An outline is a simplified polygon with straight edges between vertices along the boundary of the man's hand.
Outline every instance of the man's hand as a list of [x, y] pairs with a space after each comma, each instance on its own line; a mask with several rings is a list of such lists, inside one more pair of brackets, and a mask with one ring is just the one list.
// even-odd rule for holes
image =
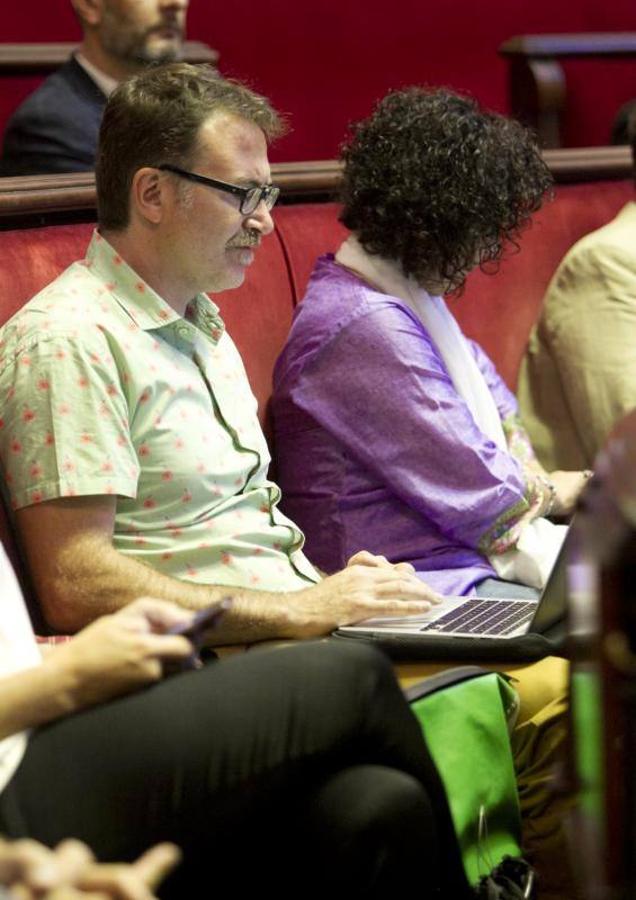
[[548, 475], [556, 490], [556, 495], [551, 514], [559, 516], [566, 516], [573, 513], [579, 496], [583, 490], [592, 474], [589, 470], [581, 471], [567, 471], [557, 470]]
[[165, 634], [172, 626], [189, 623], [194, 614], [165, 601], [142, 598], [115, 613], [96, 620], [68, 643], [62, 645], [46, 658], [44, 665], [53, 669], [68, 692], [70, 711], [81, 709], [129, 692], [161, 678], [163, 661], [186, 659], [192, 652], [192, 645], [185, 637]]
[[9, 842], [0, 839], [0, 884], [7, 886], [15, 900], [105, 900], [154, 900], [154, 889], [180, 860], [180, 852], [174, 844], [159, 844], [148, 851], [132, 864], [98, 864], [88, 847], [76, 840], [65, 841], [52, 850], [32, 840]]
[[329, 577], [314, 587], [295, 593], [286, 594], [289, 617], [286, 637], [307, 638], [321, 636], [340, 626], [355, 623], [370, 617], [418, 615], [429, 611], [432, 605], [439, 602], [439, 596], [413, 574], [413, 568], [407, 563], [393, 566], [383, 558], [368, 554], [361, 560], [355, 558], [361, 555], [356, 553], [343, 571]]
[[358, 565], [364, 565], [374, 567], [392, 568], [398, 571], [413, 574], [415, 573], [415, 568], [409, 562], [390, 563], [384, 555], [373, 554], [366, 550], [361, 550], [351, 556], [347, 563], [347, 567]]

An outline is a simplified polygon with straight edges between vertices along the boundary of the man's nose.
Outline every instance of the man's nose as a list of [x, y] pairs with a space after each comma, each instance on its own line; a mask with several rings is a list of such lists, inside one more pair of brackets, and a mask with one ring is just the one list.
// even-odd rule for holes
[[258, 230], [264, 236], [270, 234], [274, 229], [274, 222], [270, 211], [267, 207], [264, 200], [261, 200], [255, 210], [247, 216], [245, 226], [247, 228], [253, 228]]

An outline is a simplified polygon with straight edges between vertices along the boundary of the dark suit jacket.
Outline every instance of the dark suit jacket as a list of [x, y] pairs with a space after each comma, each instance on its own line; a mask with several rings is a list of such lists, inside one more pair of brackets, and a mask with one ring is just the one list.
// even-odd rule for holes
[[18, 175], [89, 171], [94, 168], [98, 134], [106, 97], [75, 59], [71, 59], [46, 79], [38, 89], [28, 97], [12, 116], [5, 131], [2, 157], [0, 161], [0, 175]]

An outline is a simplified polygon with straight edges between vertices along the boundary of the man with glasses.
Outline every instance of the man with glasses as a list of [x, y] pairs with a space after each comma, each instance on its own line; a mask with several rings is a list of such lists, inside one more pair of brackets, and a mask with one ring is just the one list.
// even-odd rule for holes
[[0, 452], [18, 528], [47, 620], [56, 629], [70, 633], [141, 595], [153, 595], [196, 610], [231, 592], [235, 600], [217, 633], [218, 642], [241, 642], [277, 637], [311, 637], [374, 614], [416, 613], [427, 609], [434, 596], [406, 565], [394, 567], [370, 554], [358, 554], [342, 572], [323, 580], [302, 552], [303, 533], [278, 510], [279, 488], [266, 478], [270, 458], [242, 363], [214, 304], [205, 294], [240, 286], [260, 241], [274, 229], [270, 213], [279, 193], [271, 183], [266, 144], [282, 130], [280, 120], [267, 101], [239, 84], [223, 80], [207, 68], [177, 63], [144, 72], [119, 87], [106, 104], [96, 170], [99, 223], [84, 260], [72, 266], [36, 297], [2, 329], [4, 365], [0, 373], [0, 394], [6, 398], [0, 435]]

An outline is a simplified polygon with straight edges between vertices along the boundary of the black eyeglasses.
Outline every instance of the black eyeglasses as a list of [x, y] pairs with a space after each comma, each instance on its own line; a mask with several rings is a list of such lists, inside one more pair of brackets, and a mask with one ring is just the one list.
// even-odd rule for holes
[[247, 215], [252, 214], [263, 200], [268, 210], [272, 209], [280, 196], [280, 188], [273, 185], [268, 185], [249, 187], [242, 187], [184, 170], [171, 164], [163, 164], [156, 167], [160, 170], [168, 171], [193, 182], [202, 184], [240, 197], [240, 214]]

